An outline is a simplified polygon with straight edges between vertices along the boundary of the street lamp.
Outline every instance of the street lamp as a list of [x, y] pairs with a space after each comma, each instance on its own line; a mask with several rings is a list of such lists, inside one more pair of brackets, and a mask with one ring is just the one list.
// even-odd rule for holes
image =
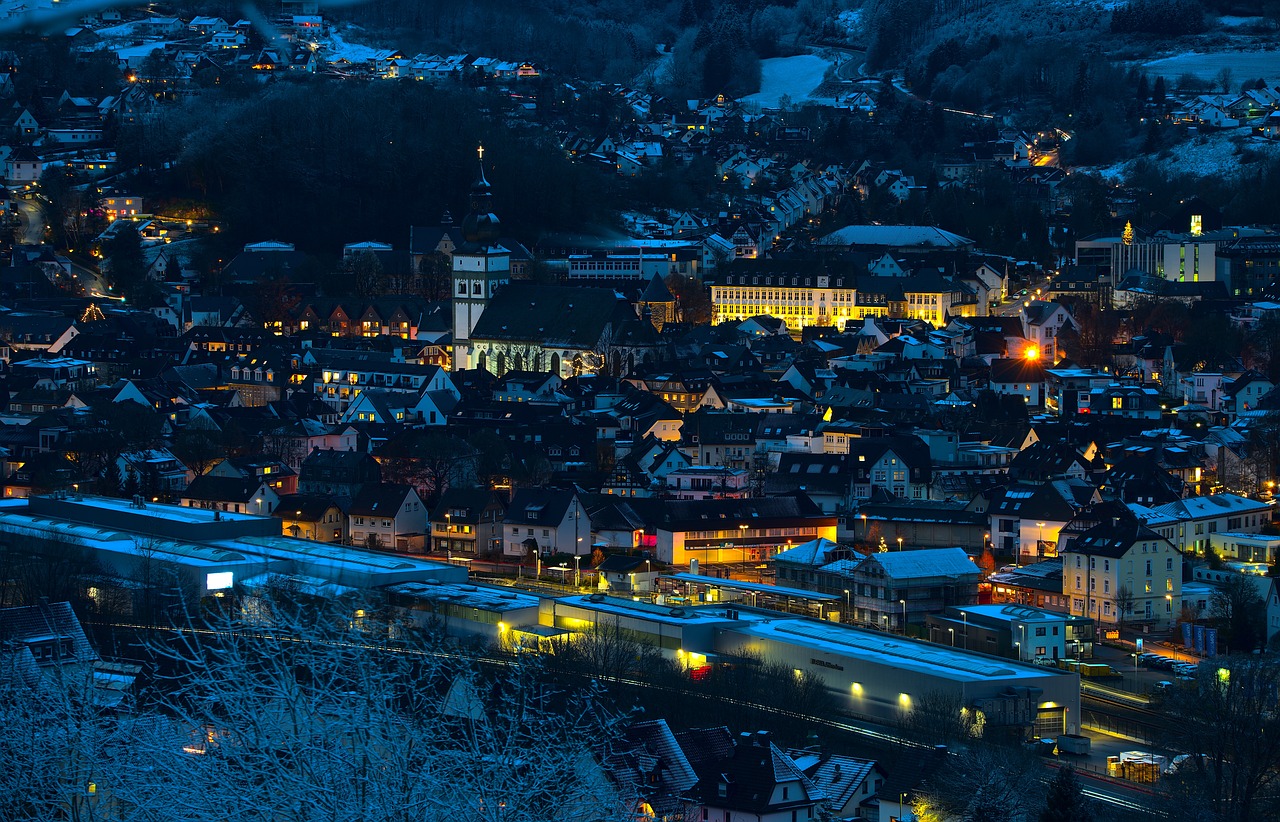
[[863, 524], [863, 539], [866, 540], [869, 538], [869, 532], [867, 520], [867, 515], [864, 513], [860, 514]]
[[1046, 524], [1043, 522], [1037, 522], [1036, 524], [1038, 528], [1038, 537], [1036, 554], [1037, 558], [1042, 557], [1043, 547], [1043, 528]]
[[950, 636], [950, 644], [953, 649], [954, 647], [954, 628], [948, 628]]
[[899, 603], [902, 607], [903, 618], [902, 619], [902, 632], [904, 636], [906, 635], [907, 613], [906, 603], [905, 599], [900, 599]]
[[850, 621], [848, 617], [850, 609], [850, 589], [843, 589], [844, 594], [846, 602], [846, 608], [845, 612], [846, 616], [845, 622]]
[[575, 582], [575, 589], [580, 588], [580, 565], [579, 567], [580, 556], [575, 554], [574, 558]]
[[451, 512], [447, 510], [445, 513], [446, 519], [446, 527], [445, 546], [447, 551], [450, 555], [450, 562], [451, 560], [451, 534], [452, 530], [451, 523]]
[[967, 649], [967, 612], [962, 612], [962, 619], [964, 624], [963, 633], [963, 646], [966, 651]]
[[903, 538], [899, 536], [898, 538], [897, 536], [898, 549], [900, 553], [902, 550], [903, 542]]

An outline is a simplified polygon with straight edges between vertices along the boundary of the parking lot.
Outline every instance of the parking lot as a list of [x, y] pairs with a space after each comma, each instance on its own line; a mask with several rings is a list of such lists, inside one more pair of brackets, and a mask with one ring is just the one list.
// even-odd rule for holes
[[1135, 664], [1133, 653], [1117, 648], [1095, 645], [1093, 662], [1106, 662], [1121, 675], [1122, 681], [1113, 680], [1110, 685], [1138, 694], [1149, 694], [1155, 692], [1159, 683], [1164, 682], [1177, 683], [1180, 677], [1189, 679], [1202, 659], [1162, 646], [1147, 645]]

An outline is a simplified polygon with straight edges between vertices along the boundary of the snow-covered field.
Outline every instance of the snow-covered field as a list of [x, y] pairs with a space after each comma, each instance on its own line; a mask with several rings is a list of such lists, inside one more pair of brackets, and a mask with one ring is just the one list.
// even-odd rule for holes
[[1225, 27], [1231, 27], [1254, 26], [1263, 24], [1266, 20], [1261, 17], [1249, 17], [1233, 16], [1227, 15], [1218, 18], [1219, 24]]
[[833, 64], [830, 60], [811, 54], [782, 58], [773, 58], [762, 61], [762, 79], [761, 92], [742, 98], [741, 102], [768, 108], [777, 107], [781, 98], [786, 95], [794, 106], [809, 100], [829, 102], [829, 98], [815, 98], [810, 95], [822, 85], [826, 72]]
[[[1261, 138], [1244, 136], [1240, 133], [1225, 131], [1194, 138], [1160, 155], [1148, 159], [1167, 173], [1205, 177], [1236, 178], [1248, 176], [1253, 170], [1254, 163], [1241, 163], [1243, 151], [1272, 156], [1280, 155], [1280, 144]], [[1136, 160], [1130, 160], [1110, 166], [1088, 168], [1080, 167], [1077, 171], [1096, 175], [1115, 183], [1122, 182]]]
[[[330, 34], [322, 52], [324, 59], [328, 62], [338, 62], [344, 59], [352, 63], [361, 63], [371, 60], [380, 49], [349, 41], [342, 32], [335, 28]], [[344, 33], [349, 36], [352, 32], [348, 30]]]
[[1280, 79], [1280, 51], [1269, 52], [1255, 51], [1251, 52], [1231, 52], [1207, 53], [1189, 52], [1148, 62], [1143, 65], [1150, 73], [1162, 75], [1172, 81], [1183, 75], [1193, 75], [1202, 80], [1213, 81], [1224, 68], [1229, 68], [1237, 82], [1247, 79], [1265, 78], [1272, 81]]

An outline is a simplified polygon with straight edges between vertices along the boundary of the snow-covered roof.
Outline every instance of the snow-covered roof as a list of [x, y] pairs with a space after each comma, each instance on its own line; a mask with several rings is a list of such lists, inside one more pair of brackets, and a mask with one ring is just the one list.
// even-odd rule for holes
[[951, 575], [980, 573], [979, 569], [962, 547], [910, 550], [885, 552], [874, 555], [874, 559], [884, 568], [886, 575], [896, 580]]
[[839, 246], [865, 245], [874, 246], [956, 248], [973, 244], [972, 240], [932, 226], [850, 225], [832, 232], [820, 240], [820, 245]]

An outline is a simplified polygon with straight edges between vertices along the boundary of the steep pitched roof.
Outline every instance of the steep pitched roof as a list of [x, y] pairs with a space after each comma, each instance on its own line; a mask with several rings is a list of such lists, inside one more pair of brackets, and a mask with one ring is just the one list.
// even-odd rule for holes
[[1073, 553], [1114, 558], [1122, 558], [1136, 542], [1144, 541], [1165, 542], [1164, 538], [1154, 531], [1142, 524], [1135, 521], [1123, 521], [1111, 520], [1097, 525], [1081, 533], [1066, 550]]
[[878, 563], [890, 579], [903, 580], [915, 578], [942, 577], [964, 575], [980, 575], [981, 571], [964, 549], [957, 547], [934, 549], [923, 549], [877, 553], [868, 557], [866, 561]]
[[532, 341], [547, 347], [558, 346], [591, 350], [599, 345], [611, 328], [615, 343], [623, 341], [648, 344], [656, 342], [656, 333], [651, 325], [638, 319], [628, 303], [612, 290], [580, 287], [513, 284], [501, 289], [485, 309], [471, 334], [472, 339]]
[[409, 495], [414, 492], [411, 485], [392, 483], [370, 483], [363, 486], [352, 502], [347, 514], [382, 516], [395, 516]]

